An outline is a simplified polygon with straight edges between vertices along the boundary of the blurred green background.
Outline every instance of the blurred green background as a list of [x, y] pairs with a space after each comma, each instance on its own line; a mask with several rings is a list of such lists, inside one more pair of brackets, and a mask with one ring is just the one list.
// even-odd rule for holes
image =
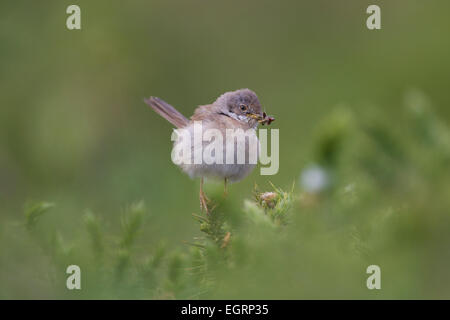
[[[197, 1], [21, 1], [2, 1], [0, 11], [0, 299], [23, 298], [450, 298], [449, 210], [450, 206], [449, 144], [450, 6], [449, 1]], [[236, 234], [255, 233], [253, 238], [240, 237], [223, 265], [215, 267], [207, 260], [219, 253], [202, 254], [182, 243], [202, 234], [190, 213], [199, 212], [198, 181], [189, 180], [170, 160], [172, 126], [142, 103], [145, 96], [160, 96], [189, 117], [197, 105], [211, 103], [223, 92], [248, 87], [257, 93], [265, 110], [277, 118], [272, 128], [280, 128], [280, 170], [276, 176], [259, 176], [259, 167], [248, 178], [230, 187], [228, 210], [245, 211], [244, 200], [251, 198], [255, 182], [263, 190], [272, 190], [269, 181], [287, 191], [295, 181], [291, 214], [293, 223], [276, 232], [230, 223]], [[128, 269], [120, 281], [113, 277], [100, 280], [91, 274], [103, 274], [88, 242], [90, 218], [98, 222], [111, 251], [103, 268], [118, 266], [124, 255]], [[315, 163], [331, 173], [334, 181], [327, 191], [309, 194], [299, 179], [302, 170]], [[142, 209], [137, 202], [145, 203], [145, 212], [131, 253], [119, 245], [113, 249], [127, 229], [123, 216]], [[78, 263], [84, 271], [83, 290], [74, 293], [65, 289], [65, 266]], [[41, 200], [56, 204], [42, 216], [33, 232], [23, 225], [28, 208]], [[365, 286], [366, 266], [378, 263], [382, 269], [382, 291], [369, 291]], [[66, 30], [66, 7], [72, 3], [81, 6], [82, 30]], [[382, 30], [371, 31], [366, 28], [366, 9], [371, 3], [381, 6]], [[139, 265], [156, 261], [160, 250], [169, 253], [151, 281], [141, 275]], [[186, 267], [198, 253], [206, 271], [197, 283]], [[47, 251], [40, 241], [59, 245], [64, 259], [55, 258], [55, 249]], [[213, 193], [221, 186], [208, 185], [208, 192]]]

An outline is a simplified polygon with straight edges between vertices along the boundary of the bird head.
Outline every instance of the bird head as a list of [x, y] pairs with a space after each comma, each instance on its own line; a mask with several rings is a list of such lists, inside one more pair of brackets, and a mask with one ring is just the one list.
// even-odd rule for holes
[[242, 89], [225, 93], [216, 100], [215, 104], [218, 108], [218, 112], [228, 116], [234, 119], [247, 124], [252, 128], [256, 128], [259, 123], [265, 124], [266, 123], [270, 124], [274, 119], [269, 117], [262, 111], [262, 107], [256, 94], [252, 90], [246, 89]]

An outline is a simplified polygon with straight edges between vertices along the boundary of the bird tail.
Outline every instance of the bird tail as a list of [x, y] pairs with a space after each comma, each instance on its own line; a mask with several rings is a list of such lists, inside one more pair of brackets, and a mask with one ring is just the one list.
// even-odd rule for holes
[[155, 97], [151, 97], [148, 99], [144, 99], [144, 102], [150, 106], [153, 110], [167, 120], [176, 127], [179, 128], [186, 126], [188, 124], [189, 120], [185, 117], [171, 105], [159, 98]]

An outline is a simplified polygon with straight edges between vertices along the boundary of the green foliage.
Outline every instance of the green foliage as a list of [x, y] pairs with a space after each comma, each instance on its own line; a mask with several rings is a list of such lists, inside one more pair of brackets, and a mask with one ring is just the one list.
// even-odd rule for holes
[[105, 250], [104, 245], [104, 240], [99, 219], [90, 211], [87, 211], [84, 217], [84, 223], [88, 232], [90, 239], [94, 256], [97, 259], [101, 259]]
[[53, 203], [44, 202], [40, 202], [32, 205], [27, 206], [25, 210], [25, 217], [26, 219], [25, 224], [28, 229], [32, 229], [36, 224], [41, 217], [43, 215], [49, 210], [54, 207]]
[[[388, 125], [383, 117], [356, 116], [350, 109], [339, 108], [322, 121], [312, 148], [311, 162], [319, 164], [317, 171], [323, 170], [324, 179], [333, 179], [332, 187], [311, 189], [306, 180], [287, 191], [270, 183], [270, 189], [263, 190], [255, 184], [252, 200], [246, 199], [238, 206], [232, 196], [224, 198], [218, 188], [209, 191], [213, 198], [209, 205], [209, 214], [193, 214], [194, 220], [198, 222], [200, 235], [185, 240], [187, 246], [170, 248], [162, 241], [142, 244], [141, 237], [157, 213], [150, 215], [143, 201], [131, 204], [122, 214], [116, 237], [103, 219], [89, 210], [83, 216], [86, 238], [66, 241], [58, 228], [42, 229], [45, 215], [55, 205], [45, 202], [26, 206], [24, 228], [57, 271], [52, 278], [52, 292], [57, 296], [92, 298], [140, 298], [149, 299], [224, 298], [350, 298], [446, 297], [449, 292], [447, 284], [440, 281], [450, 257], [446, 256], [450, 221], [445, 209], [450, 207], [448, 195], [450, 178], [447, 146], [450, 130], [426, 104], [413, 104], [406, 98], [405, 113], [406, 128], [399, 133]], [[67, 293], [60, 288], [65, 279], [64, 268], [73, 263], [80, 265], [86, 278], [84, 291]], [[369, 264], [381, 265], [385, 290], [376, 293], [365, 289], [365, 270]], [[419, 131], [421, 139], [401, 139], [408, 136], [415, 137]]]
[[120, 247], [126, 249], [130, 249], [137, 235], [139, 230], [142, 226], [143, 218], [146, 208], [143, 202], [138, 202], [140, 203], [133, 204], [127, 211], [122, 220], [122, 234], [120, 240]]

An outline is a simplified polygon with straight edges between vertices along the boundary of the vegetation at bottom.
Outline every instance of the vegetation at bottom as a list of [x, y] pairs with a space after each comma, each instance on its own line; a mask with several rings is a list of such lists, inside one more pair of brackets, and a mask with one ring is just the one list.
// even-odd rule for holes
[[[255, 185], [242, 203], [230, 196], [224, 197], [220, 188], [213, 186], [206, 189], [211, 199], [210, 214], [185, 212], [192, 215], [192, 224], [198, 224], [198, 232], [177, 246], [168, 248], [163, 239], [143, 245], [138, 241], [157, 214], [149, 203], [136, 202], [122, 210], [121, 228], [114, 230], [95, 212], [88, 210], [83, 215], [84, 230], [76, 233], [80, 236], [68, 242], [58, 228], [44, 228], [52, 215], [59, 210], [57, 203], [42, 202], [25, 205], [24, 220], [15, 222], [13, 227], [36, 254], [45, 256], [41, 266], [29, 266], [39, 271], [48, 270], [45, 275], [39, 274], [37, 291], [42, 284], [49, 297], [61, 298], [192, 299], [242, 298], [251, 299], [354, 298], [450, 298], [450, 280], [447, 269], [450, 265], [450, 131], [420, 91], [412, 91], [406, 94], [404, 117], [395, 122], [388, 115], [374, 112], [361, 114], [344, 107], [336, 108], [318, 125], [309, 155], [310, 163], [303, 168], [300, 177], [292, 175], [292, 184], [277, 186], [270, 183], [270, 176], [264, 185]], [[80, 265], [82, 290], [66, 290], [66, 267], [72, 264]], [[382, 290], [369, 290], [366, 285], [368, 265], [377, 265], [381, 267]]]

